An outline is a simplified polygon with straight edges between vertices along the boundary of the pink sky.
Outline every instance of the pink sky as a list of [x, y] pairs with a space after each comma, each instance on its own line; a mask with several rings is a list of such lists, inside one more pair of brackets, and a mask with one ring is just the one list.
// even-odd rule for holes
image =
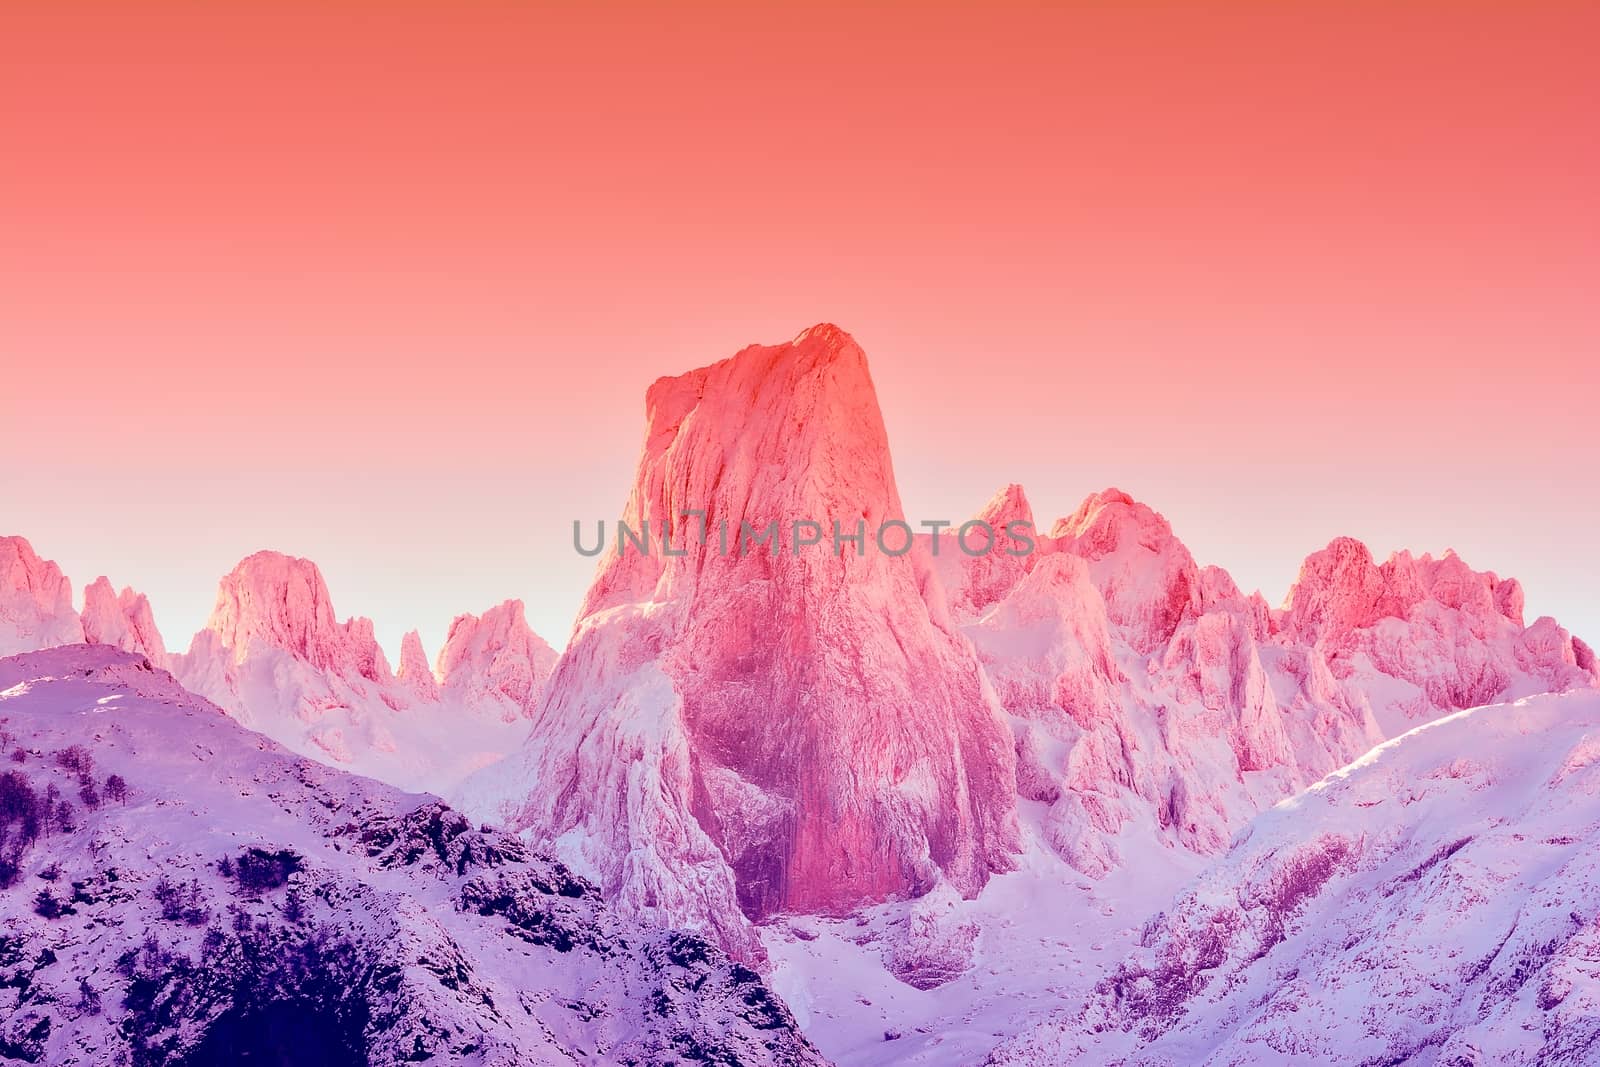
[[1600, 638], [1594, 551], [1600, 189], [1600, 7], [1578, 3], [1053, 5], [676, 5], [15, 3], [0, 3], [0, 533], [22, 533], [82, 585], [101, 572], [149, 593], [169, 643], [182, 648], [208, 612], [217, 578], [244, 554], [269, 546], [318, 560], [341, 612], [371, 615], [392, 657], [402, 631], [420, 626], [431, 655], [452, 615], [520, 595], [539, 631], [561, 645], [593, 567], [570, 549], [570, 521], [616, 516], [628, 491], [648, 382], [829, 320], [853, 332], [871, 358], [907, 508], [914, 518], [962, 518], [1008, 480], [1026, 485], [1043, 525], [1112, 483], [1161, 509], [1196, 554], [1280, 601], [1303, 556], [1343, 533], [1388, 551], [1457, 549], [1471, 564], [1524, 579], [1528, 608]]

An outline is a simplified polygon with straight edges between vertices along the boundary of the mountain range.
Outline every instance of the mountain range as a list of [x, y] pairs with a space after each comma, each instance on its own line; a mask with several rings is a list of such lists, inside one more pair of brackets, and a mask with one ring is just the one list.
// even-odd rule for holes
[[[1589, 1063], [1600, 1053], [1594, 944], [1600, 897], [1591, 867], [1598, 675], [1593, 650], [1548, 617], [1525, 620], [1522, 586], [1457, 558], [1397, 552], [1381, 562], [1349, 537], [1312, 553], [1279, 607], [1191, 555], [1158, 511], [1112, 488], [1045, 528], [1019, 485], [1005, 486], [975, 513], [997, 542], [978, 556], [923, 533], [897, 554], [872, 544], [725, 552], [687, 522], [874, 529], [906, 521], [866, 355], [842, 329], [823, 325], [650, 386], [642, 452], [621, 520], [688, 546], [683, 553], [606, 552], [561, 654], [529, 630], [519, 600], [456, 619], [432, 667], [414, 631], [393, 670], [364, 618], [340, 621], [315, 564], [268, 551], [249, 556], [221, 581], [212, 617], [183, 653], [168, 653], [146, 597], [98, 578], [77, 610], [67, 578], [19, 537], [0, 539], [0, 655], [0, 715], [30, 767], [45, 753], [79, 747], [136, 783], [134, 751], [163, 753], [138, 806], [87, 819], [98, 850], [19, 852], [30, 890], [46, 866], [137, 872], [106, 907], [149, 910], [155, 871], [197, 885], [197, 909], [220, 913], [217, 878], [203, 867], [231, 832], [239, 846], [299, 856], [292, 883], [350, 943], [316, 951], [371, 962], [403, 941], [429, 962], [388, 961], [412, 979], [314, 1025], [384, 1063], [398, 1035], [454, 1062], [539, 1062], [534, 1036], [582, 1062], [699, 1062], [664, 1016], [641, 1015], [628, 990], [663, 987], [700, 1048], [734, 1049], [723, 1062], [956, 1063]], [[45, 1062], [91, 1062], [109, 1047], [175, 1064], [259, 1031], [261, 1012], [314, 997], [276, 974], [256, 999], [159, 988], [187, 1005], [112, 1031], [36, 999], [0, 1040]], [[17, 960], [48, 949], [97, 990], [132, 948], [110, 933], [82, 952], [82, 936], [17, 908], [17, 889], [3, 896], [23, 925]], [[587, 954], [519, 959], [529, 928], [579, 922]], [[694, 946], [693, 980], [673, 969], [672, 938]], [[395, 839], [420, 834], [417, 857], [394, 860]], [[201, 924], [161, 951], [191, 955]], [[279, 922], [271, 939], [297, 938], [310, 921]], [[66, 980], [36, 965], [21, 988]], [[180, 832], [168, 808], [193, 810], [201, 821]]]

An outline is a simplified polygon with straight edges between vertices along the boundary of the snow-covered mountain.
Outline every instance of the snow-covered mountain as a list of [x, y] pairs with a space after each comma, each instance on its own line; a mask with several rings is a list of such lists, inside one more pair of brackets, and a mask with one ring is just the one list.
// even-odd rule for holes
[[1226, 855], [1205, 870], [1145, 927], [1136, 950], [1101, 981], [1082, 1006], [1004, 1046], [990, 1062], [1011, 1067], [1080, 1062], [1165, 1065], [1380, 1063], [1589, 1065], [1600, 1061], [1600, 693], [1582, 691], [1469, 710], [1431, 722], [1381, 746], [1253, 821]]
[[[1016, 732], [1019, 783], [1024, 795], [1051, 805], [1044, 829], [1052, 846], [1078, 870], [1096, 877], [1120, 863], [1117, 836], [1130, 826], [1200, 853], [1216, 853], [1249, 816], [1422, 721], [1466, 707], [1596, 684], [1593, 653], [1547, 617], [1524, 626], [1520, 585], [1472, 570], [1451, 552], [1437, 560], [1400, 553], [1379, 567], [1362, 544], [1346, 537], [1308, 558], [1281, 611], [1270, 610], [1260, 594], [1243, 595], [1224, 569], [1198, 565], [1161, 515], [1117, 490], [1105, 490], [1035, 539], [1033, 553], [971, 557], [947, 547], [936, 559], [953, 615], [973, 642]], [[997, 530], [1034, 517], [1020, 486], [1003, 489], [977, 516]]]
[[189, 692], [143, 657], [105, 646], [76, 645], [0, 659], [0, 727], [8, 757], [0, 790], [0, 1061], [51, 1064], [193, 1065], [242, 1062], [663, 1065], [694, 1063], [801, 1065], [823, 1063], [759, 976], [692, 934], [640, 926], [614, 914], [594, 887], [510, 835], [477, 828], [444, 804], [296, 757]]
[[428, 669], [419, 638], [413, 633], [404, 640], [400, 675], [394, 674], [366, 618], [338, 621], [324, 578], [314, 562], [262, 551], [245, 559], [221, 581], [213, 613], [186, 653], [173, 657], [173, 671], [186, 686], [219, 704], [246, 726], [264, 733], [298, 753], [409, 788], [443, 792], [466, 775], [516, 749], [529, 730], [528, 708], [551, 671], [556, 653], [527, 627], [521, 601], [509, 601], [478, 618], [467, 614], [456, 618], [435, 672]]

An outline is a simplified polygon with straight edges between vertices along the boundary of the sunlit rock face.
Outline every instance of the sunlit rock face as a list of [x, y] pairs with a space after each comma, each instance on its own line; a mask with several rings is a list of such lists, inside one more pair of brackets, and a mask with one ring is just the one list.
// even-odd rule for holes
[[392, 677], [387, 661], [374, 639], [371, 621], [357, 617], [340, 624], [336, 619], [328, 589], [320, 571], [312, 561], [265, 550], [246, 558], [220, 582], [215, 606], [206, 628], [237, 662], [247, 658], [253, 646], [281, 649], [310, 666], [339, 675], [381, 681]]
[[[836, 911], [897, 895], [917, 895], [944, 879], [970, 895], [1018, 848], [1013, 741], [968, 644], [949, 624], [941, 590], [923, 551], [883, 552], [874, 537], [886, 521], [904, 520], [874, 389], [861, 348], [838, 328], [819, 325], [784, 345], [748, 347], [734, 358], [656, 383], [648, 392], [645, 446], [623, 518], [630, 528], [652, 530], [654, 551], [608, 552], [587, 598], [571, 645], [545, 692], [526, 751], [472, 790], [538, 836], [556, 839], [619, 900], [715, 930], [736, 950], [757, 951], [741, 919], [787, 910]], [[776, 520], [783, 545], [739, 545], [744, 523], [759, 533]], [[820, 524], [823, 543], [795, 549], [792, 536], [797, 519]], [[866, 543], [832, 542], [835, 523], [841, 534], [865, 533]], [[662, 526], [681, 557], [661, 552]], [[885, 543], [898, 550], [907, 539], [891, 528]]]

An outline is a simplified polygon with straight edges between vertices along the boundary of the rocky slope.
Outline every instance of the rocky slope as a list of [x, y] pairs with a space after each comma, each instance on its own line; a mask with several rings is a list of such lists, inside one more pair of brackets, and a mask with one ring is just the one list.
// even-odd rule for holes
[[758, 976], [695, 935], [644, 927], [615, 915], [591, 885], [510, 835], [479, 829], [432, 797], [411, 795], [294, 756], [241, 726], [135, 654], [80, 644], [0, 660], [0, 727], [12, 756], [0, 778], [0, 915], [0, 1061], [25, 1063], [199, 1065], [257, 1059], [338, 1064], [806, 1064], [823, 1062]]
[[1576, 692], [1467, 711], [1424, 725], [1381, 747], [1254, 820], [1226, 855], [1202, 873], [1144, 929], [1138, 949], [1099, 984], [1083, 1006], [1003, 1047], [990, 1062], [1015, 1066], [1077, 1062], [1155, 1065], [1386, 1063], [1582, 1065], [1600, 1061], [1600, 694]]
[[[1012, 740], [968, 644], [951, 626], [926, 559], [826, 543], [794, 552], [790, 539], [796, 520], [871, 537], [884, 521], [903, 519], [880, 414], [861, 348], [835, 327], [819, 326], [780, 346], [751, 346], [729, 360], [658, 382], [648, 391], [646, 442], [623, 519], [632, 530], [653, 530], [657, 551], [608, 552], [586, 600], [572, 641], [540, 702], [525, 750], [467, 785], [468, 804], [551, 842], [626, 907], [711, 931], [746, 959], [760, 951], [743, 920], [789, 910], [835, 912], [895, 895], [917, 895], [944, 881], [969, 896], [995, 871], [1009, 869], [1018, 846]], [[743, 523], [760, 532], [774, 521], [784, 545], [739, 545]], [[663, 526], [678, 556], [658, 547]]]

